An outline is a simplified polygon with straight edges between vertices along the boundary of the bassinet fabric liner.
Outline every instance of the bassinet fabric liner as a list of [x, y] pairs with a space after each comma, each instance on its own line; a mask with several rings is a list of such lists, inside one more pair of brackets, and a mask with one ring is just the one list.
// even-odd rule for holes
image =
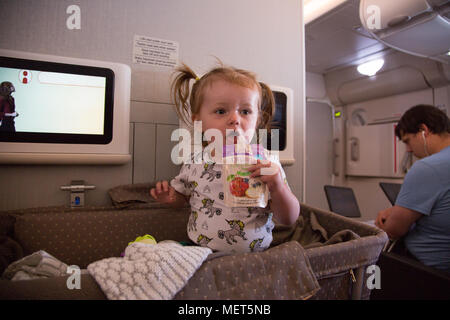
[[[330, 296], [321, 294], [319, 283], [330, 275], [337, 274], [375, 263], [387, 239], [386, 234], [377, 228], [301, 203], [301, 215], [292, 227], [277, 225], [273, 231], [273, 241], [271, 247], [264, 252], [240, 254], [211, 254], [184, 286], [173, 299], [301, 299]], [[128, 242], [144, 234], [152, 234], [159, 241], [167, 240], [188, 241], [186, 230], [189, 213], [189, 208], [174, 209], [158, 204], [148, 195], [148, 191], [155, 183], [121, 186], [108, 190], [115, 207], [88, 207], [80, 209], [56, 208], [36, 208], [6, 213], [14, 217], [14, 239], [22, 246], [24, 255], [43, 249], [67, 264], [76, 264], [85, 269], [92, 262], [111, 257], [118, 257], [125, 248]], [[91, 276], [85, 274], [83, 280]]]

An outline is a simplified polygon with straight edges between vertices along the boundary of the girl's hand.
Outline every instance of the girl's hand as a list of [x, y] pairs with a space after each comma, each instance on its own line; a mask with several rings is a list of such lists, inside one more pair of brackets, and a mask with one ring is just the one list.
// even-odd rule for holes
[[248, 169], [251, 173], [250, 177], [253, 178], [257, 177], [261, 179], [265, 183], [266, 183], [268, 187], [270, 192], [271, 192], [281, 187], [284, 183], [282, 178], [280, 169], [277, 164], [267, 160], [263, 161], [257, 159], [257, 164], [250, 167]]
[[289, 189], [283, 180], [280, 167], [275, 163], [268, 161], [260, 161], [258, 160], [256, 165], [249, 167], [248, 171], [252, 172], [250, 176], [251, 178], [257, 177], [267, 184], [271, 197], [270, 209], [273, 213], [275, 220], [279, 223], [287, 225], [292, 225], [298, 218], [300, 210], [300, 205], [297, 198], [295, 196]]
[[176, 200], [175, 189], [169, 185], [168, 181], [163, 180], [165, 181], [158, 181], [155, 186], [155, 188], [150, 189], [150, 195], [158, 202], [167, 204], [174, 203]]

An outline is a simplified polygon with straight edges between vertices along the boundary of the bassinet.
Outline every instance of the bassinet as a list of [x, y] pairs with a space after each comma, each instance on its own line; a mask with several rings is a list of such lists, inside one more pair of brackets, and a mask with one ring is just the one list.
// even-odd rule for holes
[[[366, 267], [375, 264], [388, 238], [386, 234], [378, 228], [340, 216], [331, 212], [318, 209], [302, 203], [300, 216], [296, 224], [290, 227], [277, 225], [273, 232], [274, 239], [271, 247], [264, 252], [218, 256], [203, 263], [184, 287], [176, 294], [175, 299], [368, 299], [371, 293], [365, 282], [370, 275]], [[138, 236], [149, 233], [159, 241], [165, 240], [188, 241], [186, 229], [188, 217], [188, 208], [176, 210], [153, 203], [122, 208], [115, 203], [116, 207], [98, 207], [74, 209], [56, 207], [31, 209], [1, 213], [2, 231], [4, 235], [3, 261], [11, 256], [5, 241], [19, 243], [19, 249], [15, 250], [16, 259], [39, 250], [44, 250], [67, 264], [86, 268], [88, 264], [104, 258], [120, 256], [127, 244]], [[81, 290], [67, 290], [66, 277], [18, 281], [0, 280], [0, 299], [106, 299], [105, 295], [90, 274], [81, 274]], [[304, 275], [310, 269], [317, 282], [308, 282]], [[299, 284], [310, 287], [301, 290]]]

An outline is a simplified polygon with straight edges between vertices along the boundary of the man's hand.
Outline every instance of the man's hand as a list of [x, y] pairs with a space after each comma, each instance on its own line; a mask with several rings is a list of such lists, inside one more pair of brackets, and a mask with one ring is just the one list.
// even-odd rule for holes
[[400, 206], [396, 205], [392, 207], [379, 212], [375, 222], [376, 226], [377, 226], [386, 232], [391, 239], [397, 239], [407, 234], [411, 227], [417, 220], [423, 216], [423, 214]]
[[384, 225], [390, 214], [391, 210], [390, 209], [392, 208], [388, 208], [388, 209], [383, 210], [379, 212], [377, 217], [375, 221], [375, 225], [380, 228], [383, 229]]

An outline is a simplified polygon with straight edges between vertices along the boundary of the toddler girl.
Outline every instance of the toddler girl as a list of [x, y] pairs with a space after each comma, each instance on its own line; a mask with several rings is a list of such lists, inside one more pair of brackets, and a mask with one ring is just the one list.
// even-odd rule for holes
[[[177, 207], [183, 206], [188, 202], [192, 208], [187, 228], [189, 238], [198, 245], [205, 246], [217, 251], [246, 252], [261, 251], [269, 247], [272, 240], [273, 218], [279, 223], [289, 225], [294, 223], [298, 217], [300, 209], [299, 202], [290, 190], [285, 179], [285, 174], [278, 160], [266, 161], [257, 160], [246, 169], [251, 173], [249, 178], [256, 178], [266, 185], [269, 191], [268, 204], [265, 208], [255, 207], [228, 207], [224, 201], [223, 164], [219, 162], [206, 162], [199, 164], [193, 160], [198, 155], [192, 154], [192, 163], [184, 163], [178, 176], [170, 181], [158, 181], [150, 193], [155, 200]], [[184, 65], [176, 70], [179, 72], [172, 85], [172, 92], [178, 115], [187, 124], [191, 121], [200, 121], [202, 132], [212, 129], [222, 133], [223, 145], [230, 144], [230, 131], [236, 144], [237, 135], [249, 144], [257, 129], [268, 128], [274, 109], [274, 100], [272, 92], [268, 86], [257, 81], [255, 75], [251, 72], [231, 67], [218, 67], [199, 78], [188, 66]], [[190, 88], [190, 80], [195, 81]], [[215, 141], [213, 137], [207, 144]]]

